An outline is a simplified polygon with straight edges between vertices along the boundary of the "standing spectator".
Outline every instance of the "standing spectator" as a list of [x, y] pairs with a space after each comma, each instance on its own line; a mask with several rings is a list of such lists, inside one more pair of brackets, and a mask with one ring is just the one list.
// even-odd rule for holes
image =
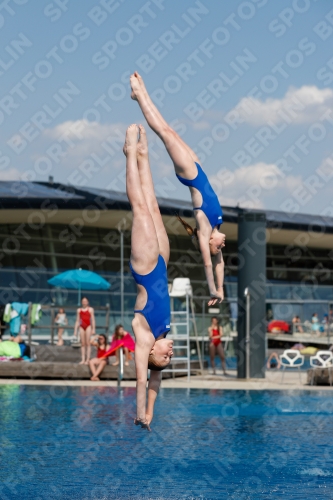
[[89, 363], [91, 348], [90, 340], [91, 336], [95, 334], [95, 320], [94, 309], [89, 306], [89, 302], [87, 298], [83, 297], [81, 301], [82, 307], [77, 309], [77, 316], [75, 325], [74, 330], [74, 336], [78, 336], [78, 332], [80, 332], [81, 350], [82, 359], [80, 364], [84, 364], [88, 365]]
[[105, 334], [96, 335], [92, 340], [90, 344], [97, 348], [97, 356], [89, 361], [89, 366], [92, 374], [91, 381], [100, 381], [99, 376], [102, 372], [105, 367], [108, 363], [108, 358], [103, 358], [108, 349], [107, 342], [107, 338]]
[[225, 356], [223, 346], [221, 339], [223, 335], [223, 331], [222, 326], [220, 326], [218, 318], [214, 316], [211, 320], [211, 324], [208, 329], [210, 341], [209, 352], [210, 350], [210, 357], [211, 365], [213, 369], [213, 374], [215, 374], [215, 357], [217, 353], [221, 360], [224, 375], [226, 375], [226, 371]]
[[57, 315], [55, 319], [55, 324], [57, 325], [58, 333], [58, 340], [57, 345], [59, 346], [63, 346], [64, 344], [63, 337], [64, 329], [68, 324], [68, 322], [66, 314], [64, 309], [63, 308], [59, 308]]
[[329, 330], [329, 317], [327, 313], [323, 315], [325, 316], [323, 317], [321, 330], [327, 334]]
[[312, 324], [311, 328], [314, 333], [318, 336], [320, 335], [319, 324], [318, 314], [317, 313], [313, 313], [312, 318], [311, 320]]

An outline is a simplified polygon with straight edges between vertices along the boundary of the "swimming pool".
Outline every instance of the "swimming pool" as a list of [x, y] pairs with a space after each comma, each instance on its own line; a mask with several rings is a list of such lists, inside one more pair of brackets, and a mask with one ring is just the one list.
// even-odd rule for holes
[[333, 397], [329, 391], [235, 391], [180, 389], [162, 389], [156, 405], [156, 413], [151, 434], [134, 426], [135, 389], [129, 388], [37, 386], [0, 385], [0, 410], [1, 474], [0, 499], [99, 499], [203, 500], [214, 499], [303, 499], [320, 500], [333, 498], [332, 436], [333, 422]]

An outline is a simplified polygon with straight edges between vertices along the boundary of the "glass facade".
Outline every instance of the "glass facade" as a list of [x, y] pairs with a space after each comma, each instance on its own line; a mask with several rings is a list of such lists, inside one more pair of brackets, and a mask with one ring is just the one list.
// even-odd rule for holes
[[[0, 277], [1, 281], [0, 304], [16, 301], [73, 306], [77, 305], [77, 292], [73, 290], [59, 290], [48, 285], [47, 280], [54, 275], [69, 269], [80, 268], [92, 270], [98, 273], [111, 283], [110, 291], [103, 292], [86, 292], [92, 306], [103, 306], [110, 304], [110, 321], [111, 327], [119, 321], [121, 316], [120, 277], [120, 235], [116, 229], [106, 229], [76, 225], [46, 224], [37, 220], [34, 224], [0, 225], [1, 248], [0, 259]], [[267, 244], [267, 306], [270, 317], [290, 321], [293, 315], [298, 314], [302, 321], [310, 319], [313, 312], [318, 312], [319, 316], [327, 312], [333, 299], [333, 254], [331, 250], [306, 248]], [[200, 254], [195, 250], [187, 236], [177, 236], [169, 235], [171, 251], [169, 266], [169, 275], [170, 283], [176, 277], [190, 277], [193, 289], [199, 330], [206, 331], [208, 316], [208, 308], [206, 299], [208, 292]], [[219, 309], [225, 327], [234, 328], [237, 315], [237, 241], [228, 241], [224, 252], [225, 266], [225, 295], [226, 299]], [[130, 232], [124, 232], [124, 306], [125, 326], [129, 329], [136, 295], [136, 287], [129, 270], [128, 262], [130, 255]]]

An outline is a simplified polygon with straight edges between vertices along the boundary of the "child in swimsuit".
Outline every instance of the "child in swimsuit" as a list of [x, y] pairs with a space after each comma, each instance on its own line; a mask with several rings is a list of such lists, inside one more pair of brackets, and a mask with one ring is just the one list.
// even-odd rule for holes
[[63, 336], [62, 338], [65, 327], [68, 325], [68, 322], [66, 314], [64, 309], [63, 308], [59, 308], [58, 313], [55, 319], [55, 323], [58, 329], [58, 340], [57, 345], [60, 346], [64, 345]]
[[90, 339], [91, 335], [95, 335], [95, 322], [94, 309], [89, 306], [89, 302], [87, 298], [83, 297], [81, 301], [82, 307], [77, 309], [77, 316], [75, 325], [74, 330], [74, 336], [77, 336], [77, 333], [80, 332], [81, 349], [81, 353], [82, 359], [80, 364], [89, 364], [91, 348]]
[[[173, 352], [173, 341], [165, 338], [170, 329], [170, 301], [168, 291], [167, 266], [169, 259], [170, 251], [169, 242], [156, 199], [149, 163], [148, 152], [148, 145], [145, 131], [142, 126], [131, 125], [127, 130], [124, 148], [124, 153], [126, 157], [126, 185], [127, 195], [132, 208], [133, 218], [131, 237], [131, 250], [130, 265], [133, 276], [137, 284], [137, 296], [132, 324], [136, 340], [135, 347], [137, 413], [134, 423], [149, 430], [153, 416], [154, 406], [161, 382], [161, 371], [170, 363]], [[146, 405], [147, 368], [151, 370], [148, 386], [148, 401]], [[140, 136], [138, 141], [138, 131]]]
[[210, 357], [211, 365], [213, 369], [213, 374], [215, 374], [215, 357], [217, 353], [220, 357], [224, 375], [226, 375], [226, 369], [225, 356], [223, 346], [221, 339], [223, 335], [223, 330], [221, 325], [220, 327], [218, 318], [214, 316], [211, 320], [211, 325], [208, 329], [210, 341], [209, 352], [210, 350]]
[[97, 357], [93, 358], [89, 362], [89, 366], [92, 374], [91, 381], [100, 381], [99, 376], [102, 372], [104, 368], [108, 363], [108, 358], [104, 358], [105, 353], [106, 353], [108, 348], [106, 335], [102, 334], [96, 336], [91, 342], [91, 346], [92, 345], [97, 348]]
[[[177, 177], [181, 183], [189, 187], [191, 195], [196, 223], [196, 230], [191, 229], [193, 240], [200, 251], [203, 259], [204, 267], [210, 295], [208, 305], [212, 306], [217, 303], [221, 303], [224, 297], [223, 289], [224, 275], [224, 263], [222, 255], [222, 249], [225, 245], [225, 234], [218, 232], [223, 220], [222, 210], [218, 199], [206, 175], [200, 165], [197, 156], [190, 148], [166, 122], [163, 118], [150, 98], [140, 75], [136, 71], [130, 78], [132, 92], [131, 97], [137, 101], [150, 127], [162, 140], [173, 163]], [[216, 284], [214, 277], [215, 272]]]

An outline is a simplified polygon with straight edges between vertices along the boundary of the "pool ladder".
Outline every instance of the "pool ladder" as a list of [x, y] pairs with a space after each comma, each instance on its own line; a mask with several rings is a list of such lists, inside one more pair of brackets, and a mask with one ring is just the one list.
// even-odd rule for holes
[[[176, 355], [173, 356], [170, 368], [166, 368], [162, 373], [172, 373], [173, 377], [174, 377], [176, 373], [186, 373], [189, 381], [190, 381], [191, 372], [190, 359], [190, 324], [191, 320], [190, 315], [190, 295], [186, 292], [186, 307], [185, 311], [171, 311], [170, 333], [167, 338], [174, 341], [173, 349]], [[181, 355], [177, 356], [177, 351], [185, 351], [185, 355]], [[181, 364], [182, 367], [177, 368], [177, 364]], [[181, 330], [185, 333], [182, 333], [178, 330]]]

